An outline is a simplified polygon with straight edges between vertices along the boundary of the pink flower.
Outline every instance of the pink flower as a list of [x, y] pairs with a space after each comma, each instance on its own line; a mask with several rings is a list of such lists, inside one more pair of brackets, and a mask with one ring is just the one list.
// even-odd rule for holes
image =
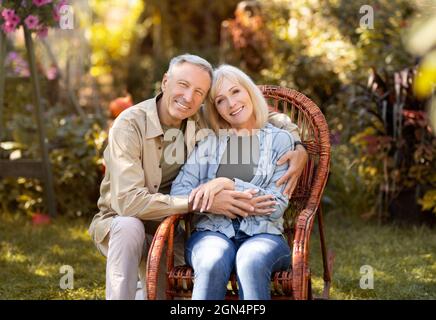
[[60, 19], [60, 11], [63, 6], [67, 4], [67, 0], [60, 0], [56, 5], [53, 11], [53, 16], [54, 20], [58, 22]]
[[28, 29], [31, 30], [36, 29], [39, 23], [39, 19], [38, 16], [33, 15], [29, 15], [24, 21]]
[[16, 15], [14, 10], [10, 9], [3, 9], [1, 14], [4, 19], [5, 20], [3, 25], [2, 28], [5, 33], [10, 33], [14, 31], [19, 23], [20, 23], [20, 16]]
[[13, 17], [15, 15], [15, 11], [12, 9], [5, 9], [7, 8], [3, 9], [1, 14], [3, 18], [7, 21], [11, 19], [11, 17]]
[[58, 70], [55, 66], [51, 66], [46, 72], [46, 76], [48, 80], [53, 80], [57, 78], [58, 76]]
[[11, 24], [18, 25], [20, 21], [20, 17], [17, 15], [16, 15], [14, 10], [12, 9], [4, 9], [2, 12], [2, 16], [6, 22], [10, 22]]
[[60, 0], [56, 6], [56, 9], [59, 11], [63, 6], [68, 4], [68, 0]]
[[37, 31], [37, 33], [38, 37], [42, 38], [46, 38], [48, 34], [48, 29], [47, 27], [43, 27], [41, 28]]
[[10, 33], [14, 31], [15, 31], [17, 25], [12, 23], [8, 21], [6, 21], [2, 27], [3, 31], [6, 33]]
[[14, 14], [9, 20], [9, 22], [14, 23], [12, 24], [18, 25], [20, 22], [20, 18], [19, 16]]
[[52, 2], [52, 0], [35, 0], [31, 1], [34, 2], [32, 3], [38, 7], [40, 7], [47, 4]]

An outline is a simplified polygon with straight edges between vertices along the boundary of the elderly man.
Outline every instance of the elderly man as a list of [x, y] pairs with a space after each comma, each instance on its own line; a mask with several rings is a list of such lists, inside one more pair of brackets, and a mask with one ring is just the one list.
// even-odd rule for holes
[[[171, 184], [196, 142], [196, 133], [201, 129], [207, 128], [207, 123], [201, 106], [208, 93], [212, 80], [212, 68], [209, 62], [198, 56], [186, 54], [172, 58], [167, 72], [163, 77], [160, 95], [142, 102], [122, 112], [115, 121], [109, 133], [108, 145], [104, 153], [106, 168], [104, 179], [101, 184], [98, 205], [100, 212], [95, 215], [89, 231], [99, 250], [107, 257], [106, 274], [106, 299], [135, 299], [138, 275], [144, 282], [145, 270], [145, 261], [153, 235], [160, 221], [170, 215], [190, 212], [192, 208], [187, 196], [169, 196]], [[252, 192], [222, 191], [215, 198], [209, 211], [216, 214], [232, 213], [242, 215], [252, 214], [262, 207], [262, 203]], [[298, 144], [296, 151], [289, 151], [280, 161], [290, 161], [290, 168], [279, 183], [287, 183], [285, 191], [290, 196], [303, 169], [307, 159], [305, 148]], [[297, 127], [281, 114], [272, 113], [269, 120], [272, 124], [290, 131], [298, 141]], [[183, 263], [183, 237], [179, 236], [176, 242], [176, 263]], [[173, 129], [177, 129], [171, 140], [167, 141], [165, 133]], [[157, 298], [164, 299], [164, 288], [160, 288]], [[163, 271], [159, 278], [161, 284], [165, 276]], [[178, 154], [174, 160], [174, 151]], [[142, 287], [147, 288], [143, 282]]]

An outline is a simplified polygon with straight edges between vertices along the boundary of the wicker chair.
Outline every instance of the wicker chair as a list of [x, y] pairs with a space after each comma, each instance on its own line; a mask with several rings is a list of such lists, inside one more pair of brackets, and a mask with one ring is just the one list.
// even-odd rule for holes
[[[291, 265], [288, 271], [283, 271], [272, 274], [272, 299], [312, 299], [311, 274], [309, 263], [309, 243], [315, 216], [319, 217], [318, 222], [324, 273], [324, 290], [321, 298], [328, 299], [331, 280], [333, 257], [331, 252], [327, 253], [324, 236], [322, 212], [320, 202], [327, 180], [329, 172], [330, 154], [330, 146], [328, 126], [322, 113], [315, 103], [302, 94], [294, 90], [270, 85], [260, 87], [272, 110], [284, 112], [298, 125], [301, 139], [309, 155], [309, 159], [292, 197], [289, 207], [285, 214], [285, 233], [293, 253]], [[147, 284], [148, 300], [156, 299], [156, 293], [159, 263], [166, 242], [167, 244], [167, 283], [166, 293], [168, 300], [177, 297], [191, 297], [193, 285], [193, 270], [188, 266], [174, 266], [173, 244], [175, 227], [180, 220], [184, 220], [188, 235], [190, 232], [190, 222], [191, 214], [170, 216], [161, 223], [154, 237], [149, 253], [147, 264]], [[236, 275], [232, 274], [229, 282], [226, 299], [237, 299], [237, 286]]]

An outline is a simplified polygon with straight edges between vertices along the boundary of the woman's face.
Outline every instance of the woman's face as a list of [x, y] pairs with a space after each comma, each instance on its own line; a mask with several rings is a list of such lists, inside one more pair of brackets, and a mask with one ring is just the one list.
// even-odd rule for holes
[[214, 104], [222, 118], [230, 124], [232, 128], [239, 129], [253, 129], [255, 126], [255, 118], [252, 101], [248, 92], [243, 86], [239, 84], [224, 78], [220, 87], [214, 100]]

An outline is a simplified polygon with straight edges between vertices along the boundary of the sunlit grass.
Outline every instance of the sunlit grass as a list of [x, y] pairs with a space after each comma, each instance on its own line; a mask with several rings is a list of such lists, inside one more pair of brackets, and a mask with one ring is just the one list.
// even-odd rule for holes
[[[104, 299], [105, 258], [97, 252], [87, 232], [88, 222], [83, 220], [72, 220], [64, 218], [56, 218], [50, 226], [33, 226], [27, 218], [2, 214], [0, 220], [0, 299]], [[74, 270], [74, 288], [65, 290], [60, 288], [60, 281], [64, 273], [59, 273], [62, 265], [71, 265]]]
[[[423, 227], [400, 228], [393, 226], [383, 226], [340, 215], [327, 214], [325, 219], [328, 245], [336, 253], [331, 294], [331, 299], [436, 299], [436, 231]], [[25, 218], [20, 216], [0, 215], [0, 299], [104, 299], [105, 267], [105, 259], [95, 248], [87, 233], [88, 221], [57, 218], [51, 225], [35, 227]], [[322, 289], [322, 268], [317, 229], [315, 225], [311, 246], [311, 265], [313, 272], [313, 283], [316, 296], [320, 296]], [[64, 264], [74, 267], [74, 289], [62, 290], [59, 285], [62, 275], [59, 270]], [[363, 265], [370, 265], [374, 271], [374, 289], [361, 289], [359, 285], [361, 276], [360, 269]]]
[[[426, 227], [420, 227], [412, 226], [407, 228], [388, 225], [382, 226], [368, 222], [364, 223], [357, 219], [335, 215], [326, 215], [326, 227], [328, 247], [334, 250], [336, 257], [333, 272], [333, 282], [331, 294], [331, 298], [336, 299], [436, 299], [436, 232]], [[312, 249], [311, 261], [314, 274], [314, 285], [317, 295], [320, 295], [323, 284], [321, 276], [322, 272], [318, 235], [317, 229], [311, 245]], [[374, 289], [360, 289], [360, 282], [361, 277], [360, 268], [365, 265], [372, 266], [374, 273]]]

